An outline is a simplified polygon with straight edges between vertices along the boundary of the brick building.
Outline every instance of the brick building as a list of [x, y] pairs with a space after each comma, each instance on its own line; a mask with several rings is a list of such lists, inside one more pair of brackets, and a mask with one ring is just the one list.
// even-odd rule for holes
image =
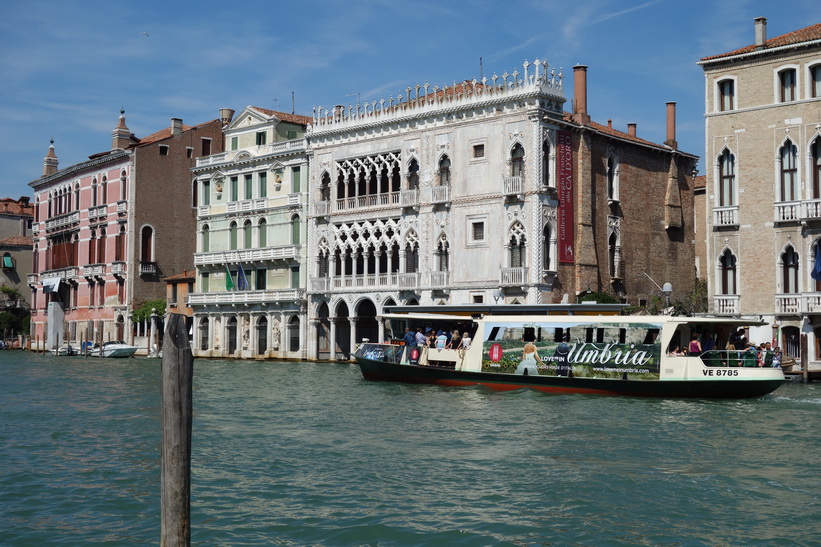
[[[804, 356], [815, 367], [821, 358], [821, 284], [812, 276], [821, 274], [821, 23], [772, 38], [767, 38], [765, 17], [754, 20], [754, 42], [739, 49], [701, 59], [706, 85], [706, 186], [704, 196], [706, 227], [705, 269], [714, 313], [764, 318], [771, 325], [750, 333], [753, 342], [775, 341], [792, 357]], [[807, 351], [801, 351], [802, 339], [807, 341]]]
[[132, 341], [143, 333], [132, 330], [129, 313], [147, 300], [166, 298], [164, 278], [192, 268], [196, 237], [195, 222], [196, 187], [189, 172], [197, 157], [222, 150], [222, 125], [219, 119], [192, 127], [183, 125], [182, 120], [173, 117], [169, 127], [141, 139], [130, 133], [122, 111], [113, 133], [111, 150], [90, 156], [87, 161], [60, 170], [53, 144], [44, 160], [42, 177], [29, 184], [34, 190], [34, 259], [29, 284], [32, 289], [32, 337], [52, 348], [65, 342], [121, 340]]

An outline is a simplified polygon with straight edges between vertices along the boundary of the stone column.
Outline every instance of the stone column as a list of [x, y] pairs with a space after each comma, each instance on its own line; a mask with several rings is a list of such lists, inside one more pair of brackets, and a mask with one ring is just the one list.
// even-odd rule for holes
[[378, 340], [374, 341], [375, 342], [381, 343], [385, 341], [385, 319], [382, 317], [377, 317], [378, 327]]
[[336, 344], [336, 327], [337, 317], [330, 317], [329, 320], [330, 324], [329, 343], [330, 349], [330, 353], [329, 357], [331, 361], [335, 360], [336, 356], [335, 348]]
[[347, 357], [350, 359], [354, 350], [356, 343], [356, 325], [358, 318], [352, 316], [348, 318], [350, 325], [350, 348], [351, 354]]

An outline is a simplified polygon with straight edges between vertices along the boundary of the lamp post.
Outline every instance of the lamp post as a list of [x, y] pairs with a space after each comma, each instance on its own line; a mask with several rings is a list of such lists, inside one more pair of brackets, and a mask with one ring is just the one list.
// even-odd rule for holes
[[662, 287], [662, 291], [665, 296], [666, 302], [666, 307], [669, 308], [670, 306], [670, 296], [673, 290], [672, 284], [668, 283], [664, 283]]

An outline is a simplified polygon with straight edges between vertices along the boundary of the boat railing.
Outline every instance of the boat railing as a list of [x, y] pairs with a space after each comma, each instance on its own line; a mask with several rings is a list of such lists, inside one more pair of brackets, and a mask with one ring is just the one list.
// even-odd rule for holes
[[774, 365], [774, 351], [760, 351], [752, 349], [746, 350], [709, 350], [704, 352], [699, 356], [706, 366], [717, 367], [772, 367], [778, 365]]

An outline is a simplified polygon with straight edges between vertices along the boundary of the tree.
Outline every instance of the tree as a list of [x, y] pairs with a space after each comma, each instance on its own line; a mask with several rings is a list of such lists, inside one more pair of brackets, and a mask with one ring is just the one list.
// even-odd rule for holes
[[141, 322], [150, 318], [152, 313], [152, 309], [156, 309], [157, 316], [164, 316], [167, 302], [163, 299], [157, 299], [144, 302], [141, 306], [132, 313], [132, 321], [137, 322]]

